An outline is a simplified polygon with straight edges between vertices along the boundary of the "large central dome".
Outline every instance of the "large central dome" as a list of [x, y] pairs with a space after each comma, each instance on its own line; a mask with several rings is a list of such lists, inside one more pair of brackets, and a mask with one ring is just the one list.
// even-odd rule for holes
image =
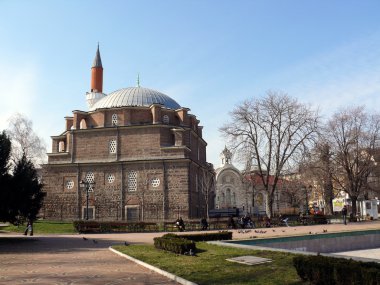
[[146, 88], [140, 87], [129, 87], [127, 88], [120, 89], [111, 93], [94, 104], [90, 109], [91, 112], [97, 109], [110, 108], [122, 107], [131, 106], [144, 106], [148, 107], [153, 104], [160, 104], [169, 109], [178, 109], [182, 107], [174, 100], [168, 96], [164, 94], [154, 90]]

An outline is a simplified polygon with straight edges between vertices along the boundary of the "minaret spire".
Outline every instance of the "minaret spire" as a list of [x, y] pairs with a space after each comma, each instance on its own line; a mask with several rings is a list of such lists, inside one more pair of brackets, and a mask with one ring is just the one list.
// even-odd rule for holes
[[99, 45], [99, 41], [97, 47], [96, 55], [93, 62], [93, 66], [91, 67], [102, 67], [101, 56], [100, 57]]
[[93, 63], [93, 65], [91, 69], [91, 92], [95, 92], [102, 93], [103, 81], [103, 70], [101, 58], [99, 48], [99, 42], [98, 44], [96, 54]]

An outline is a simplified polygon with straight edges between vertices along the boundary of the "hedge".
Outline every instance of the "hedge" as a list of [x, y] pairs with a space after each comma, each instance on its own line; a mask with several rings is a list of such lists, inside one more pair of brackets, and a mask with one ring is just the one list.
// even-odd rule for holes
[[188, 234], [178, 235], [179, 237], [197, 242], [198, 241], [206, 241], [225, 240], [231, 240], [232, 238], [232, 232], [224, 231], [216, 233], [208, 233], [192, 234]]
[[340, 258], [328, 257], [319, 255], [317, 256], [300, 256], [294, 257], [293, 262], [298, 274], [302, 280], [311, 282], [309, 284], [320, 285], [380, 285], [380, 264], [373, 262], [363, 262]]
[[150, 223], [140, 222], [136, 223], [118, 222], [110, 222], [88, 221], [74, 221], [73, 224], [75, 229], [80, 233], [93, 233], [116, 232], [139, 232], [154, 231], [158, 231], [158, 225], [155, 223]]
[[195, 253], [196, 249], [196, 245], [195, 242], [185, 239], [174, 234], [166, 234], [165, 236], [159, 237], [154, 238], [154, 244], [155, 248], [173, 252], [179, 254], [183, 254], [188, 253], [191, 251]]

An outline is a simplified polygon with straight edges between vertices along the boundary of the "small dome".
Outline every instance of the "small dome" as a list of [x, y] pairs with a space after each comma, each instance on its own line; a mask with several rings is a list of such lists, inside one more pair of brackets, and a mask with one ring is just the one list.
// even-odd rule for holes
[[153, 104], [160, 104], [169, 109], [178, 109], [182, 107], [174, 100], [168, 96], [164, 94], [154, 90], [146, 88], [140, 87], [128, 87], [115, 91], [111, 93], [94, 104], [90, 109], [91, 112], [97, 109], [110, 108], [122, 107], [131, 106], [144, 106], [148, 107]]

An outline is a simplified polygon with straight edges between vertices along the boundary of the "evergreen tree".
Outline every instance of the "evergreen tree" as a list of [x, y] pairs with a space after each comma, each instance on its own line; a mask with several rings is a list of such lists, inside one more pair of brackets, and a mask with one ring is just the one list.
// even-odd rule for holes
[[7, 221], [9, 217], [9, 204], [8, 202], [10, 198], [9, 196], [10, 192], [10, 187], [11, 177], [9, 173], [9, 163], [11, 151], [11, 142], [7, 134], [3, 131], [0, 135], [0, 220]]
[[33, 221], [35, 220], [39, 211], [42, 206], [43, 200], [46, 193], [42, 192], [43, 184], [39, 181], [38, 177], [37, 172], [32, 162], [24, 154], [19, 161], [18, 160], [14, 168], [12, 180], [12, 211], [14, 220], [10, 222], [18, 222], [22, 220], [27, 219]]

